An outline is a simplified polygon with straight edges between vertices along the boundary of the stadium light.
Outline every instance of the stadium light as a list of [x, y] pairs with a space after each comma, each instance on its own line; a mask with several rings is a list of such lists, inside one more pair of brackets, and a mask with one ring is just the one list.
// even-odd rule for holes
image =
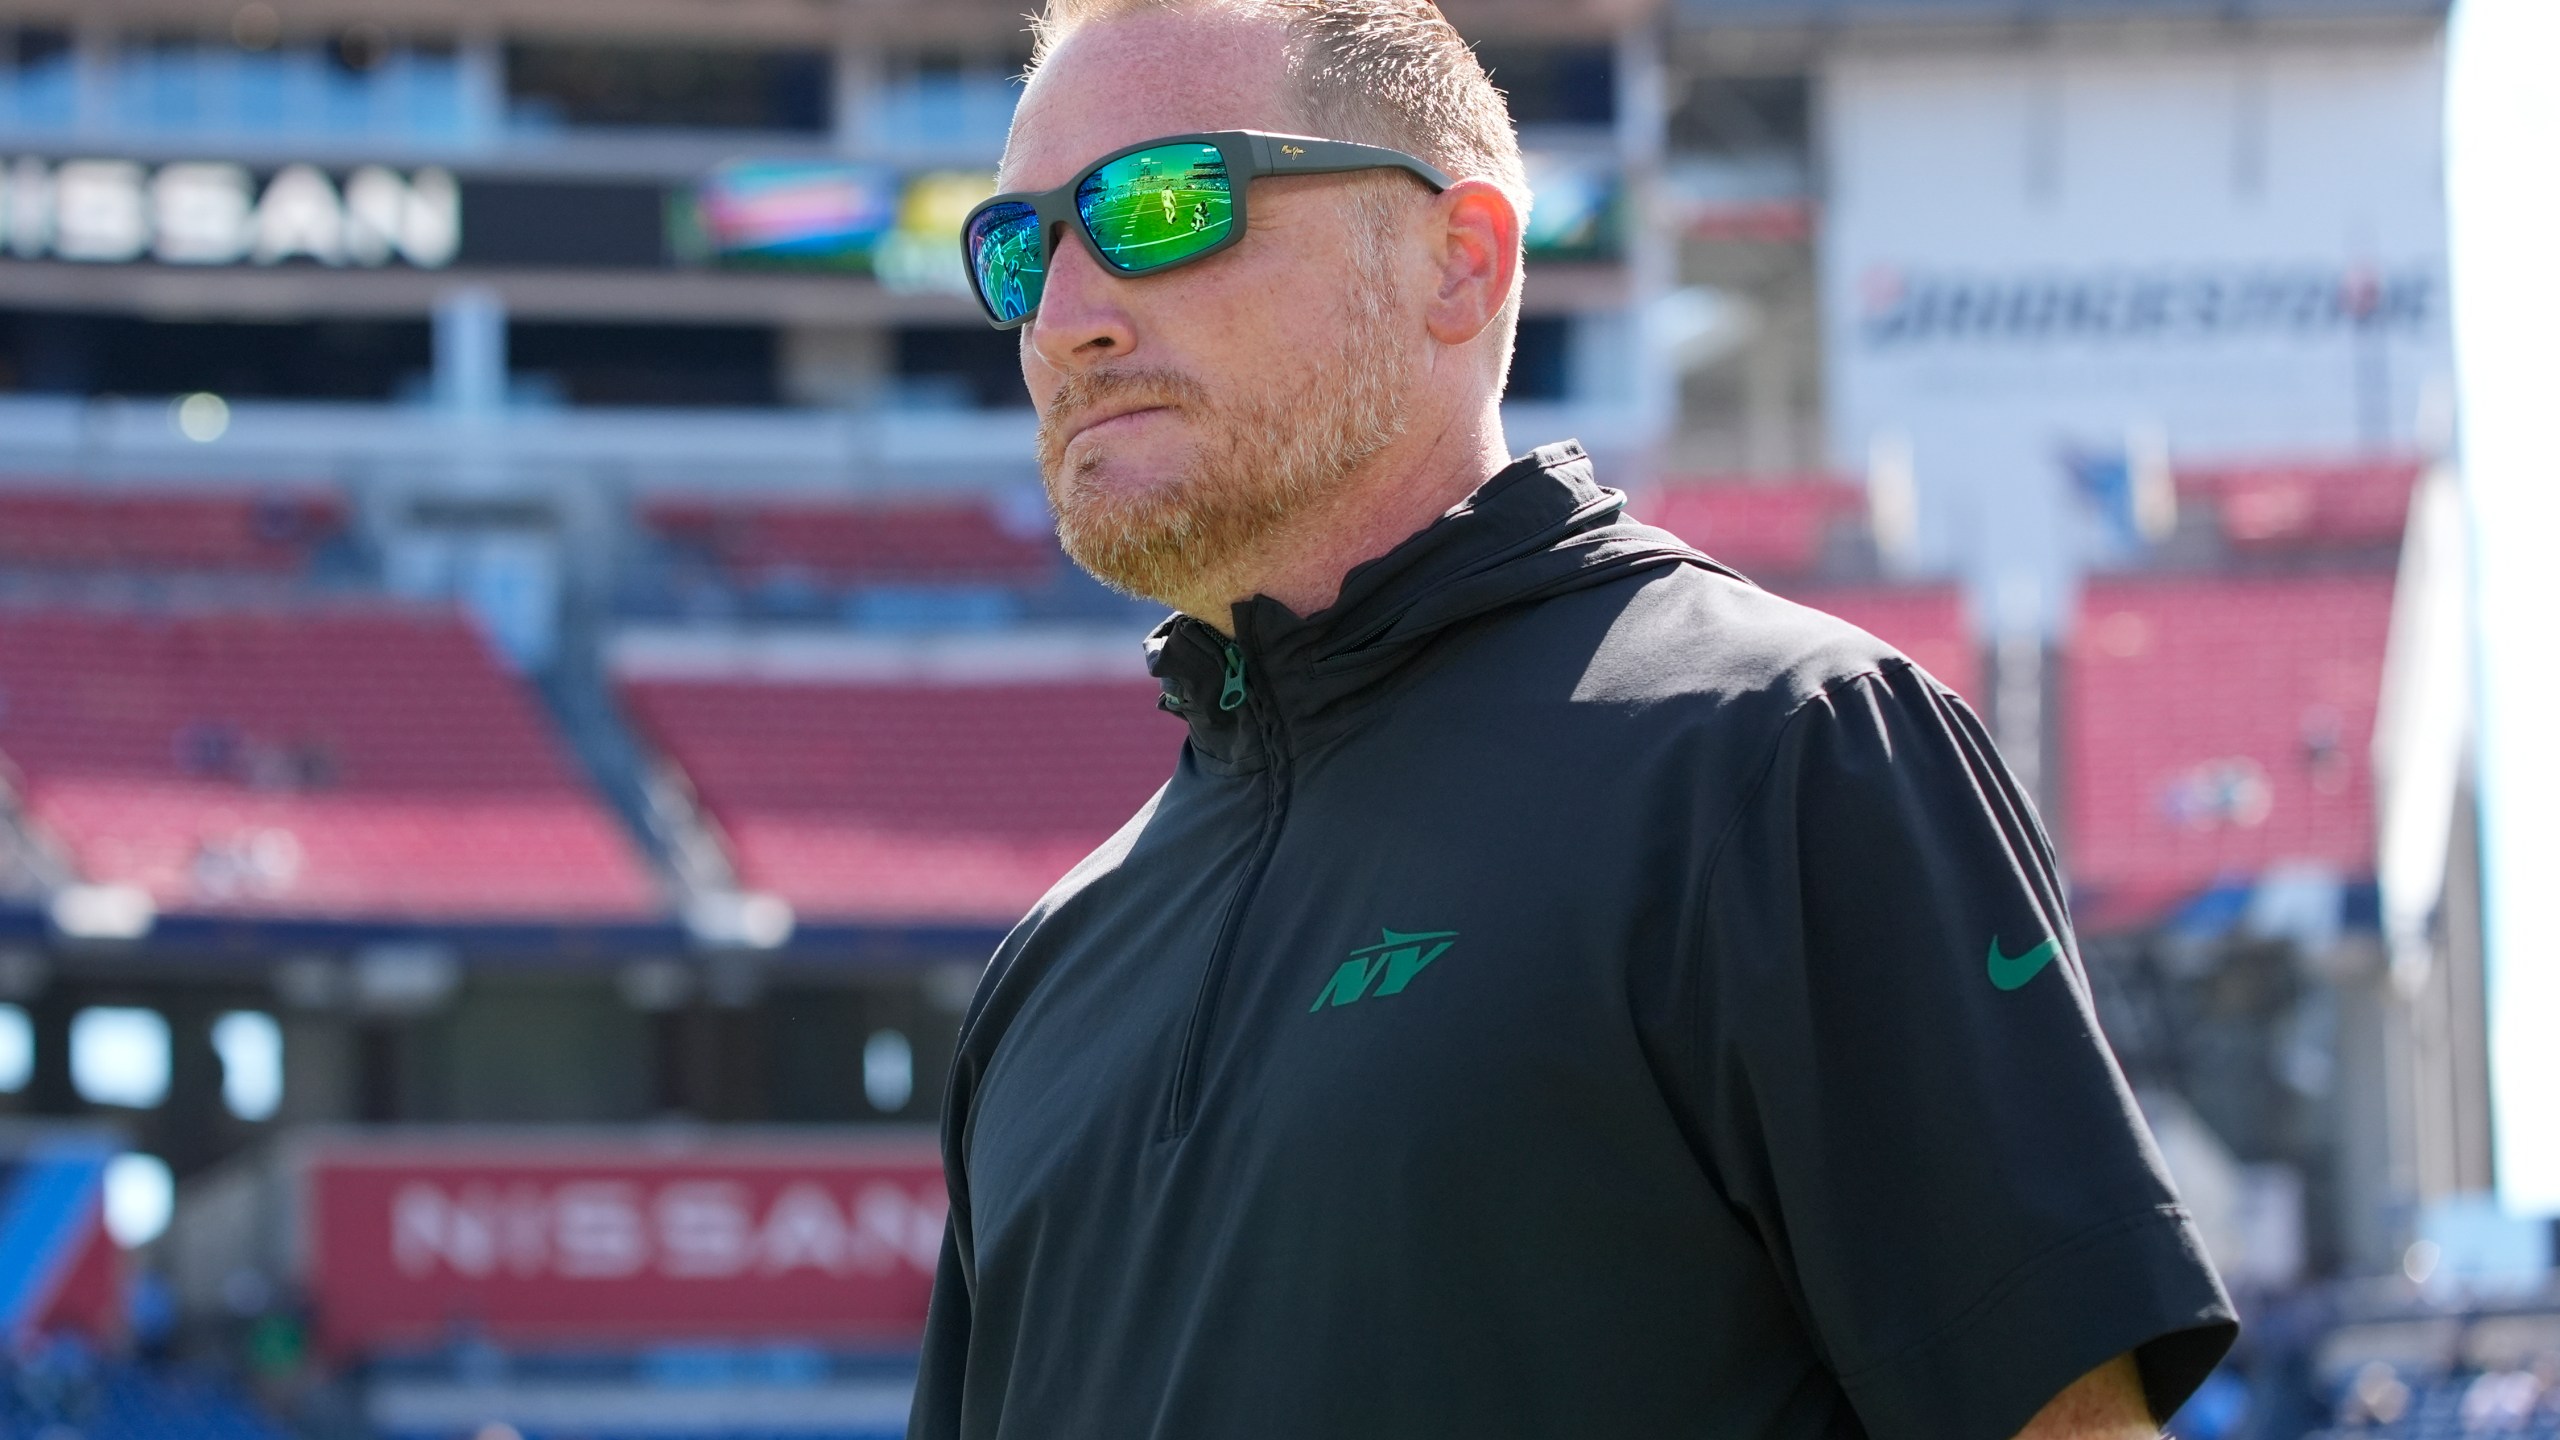
[[233, 1011], [220, 1016], [212, 1027], [211, 1040], [223, 1063], [223, 1092], [226, 1105], [239, 1119], [255, 1122], [269, 1119], [279, 1110], [283, 1094], [284, 1064], [282, 1030], [273, 1016], [259, 1011]]
[[796, 917], [788, 902], [777, 896], [753, 892], [724, 892], [699, 895], [685, 909], [686, 926], [697, 943], [706, 948], [768, 950], [787, 944], [796, 927]]
[[875, 1110], [893, 1114], [904, 1109], [913, 1097], [915, 1076], [912, 1044], [901, 1031], [885, 1028], [870, 1035], [863, 1048], [863, 1085], [866, 1098]]
[[459, 960], [449, 947], [431, 942], [381, 942], [356, 952], [350, 972], [351, 996], [358, 1010], [386, 1015], [422, 1015], [438, 1010], [452, 997], [462, 981]]
[[16, 1093], [25, 1089], [33, 1074], [34, 1046], [32, 1022], [24, 1007], [13, 1004], [0, 1004], [0, 1093]]
[[171, 1030], [165, 1018], [155, 1010], [129, 1006], [100, 1006], [80, 1010], [72, 1019], [69, 1034], [69, 1057], [72, 1082], [77, 1093], [90, 1103], [140, 1109], [154, 1108], [166, 1098], [171, 1076]]
[[156, 906], [147, 892], [129, 884], [71, 885], [53, 894], [47, 909], [54, 928], [67, 939], [101, 941], [131, 941], [149, 934], [156, 920]]
[[150, 1243], [166, 1231], [174, 1212], [174, 1178], [168, 1163], [153, 1155], [128, 1151], [109, 1160], [104, 1179], [104, 1221], [110, 1237], [128, 1250]]
[[227, 432], [230, 422], [230, 407], [221, 396], [208, 392], [195, 392], [182, 397], [173, 404], [173, 422], [184, 437], [199, 444], [208, 444], [220, 439]]

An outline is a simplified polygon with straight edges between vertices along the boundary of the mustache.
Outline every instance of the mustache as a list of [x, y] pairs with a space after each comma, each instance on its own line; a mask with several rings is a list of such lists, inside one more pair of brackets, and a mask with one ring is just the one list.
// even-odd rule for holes
[[1107, 405], [1161, 405], [1174, 408], [1206, 408], [1212, 403], [1209, 391], [1200, 382], [1177, 371], [1160, 368], [1133, 368], [1091, 371], [1070, 375], [1059, 385], [1039, 423], [1039, 446], [1044, 459], [1058, 456], [1086, 414]]

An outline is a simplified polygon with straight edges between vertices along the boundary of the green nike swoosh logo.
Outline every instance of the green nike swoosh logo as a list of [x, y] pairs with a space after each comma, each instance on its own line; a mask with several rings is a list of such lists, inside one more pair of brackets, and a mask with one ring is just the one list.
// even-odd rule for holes
[[1988, 954], [1988, 970], [1991, 983], [2000, 991], [2014, 991], [2032, 980], [2059, 952], [2058, 941], [2050, 938], [2025, 953], [2014, 957], [2004, 956], [1995, 935], [1991, 943]]

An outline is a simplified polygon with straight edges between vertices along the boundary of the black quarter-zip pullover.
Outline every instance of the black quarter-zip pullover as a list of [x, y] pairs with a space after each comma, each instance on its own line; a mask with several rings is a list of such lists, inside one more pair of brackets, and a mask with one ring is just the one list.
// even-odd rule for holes
[[2131, 1349], [2164, 1416], [2228, 1347], [2233, 1316], [2098, 1032], [2044, 833], [1964, 702], [1862, 631], [1771, 596], [1663, 532], [1632, 522], [1570, 444], [1517, 461], [1428, 529], [1348, 576], [1337, 604], [1304, 619], [1265, 597], [1235, 606], [1232, 638], [1180, 617], [1150, 637], [1150, 664], [1190, 732], [1166, 787], [1035, 907], [999, 949], [966, 1021], [943, 1124], [953, 1207], [909, 1431], [914, 1440], [1496, 1440], [1542, 1438], [2001, 1440], [2080, 1373]]

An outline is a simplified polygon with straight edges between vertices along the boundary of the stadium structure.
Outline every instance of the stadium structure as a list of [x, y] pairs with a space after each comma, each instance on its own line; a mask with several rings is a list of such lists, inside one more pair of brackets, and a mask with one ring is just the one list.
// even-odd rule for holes
[[[1027, 50], [1016, 2], [701, 0], [0, 0], [0, 1112], [0, 1236], [33, 1257], [0, 1284], [16, 1343], [0, 1426], [121, 1435], [894, 1435], [942, 1211], [929, 1125], [976, 968], [1027, 903], [1146, 797], [1180, 745], [1135, 643], [1157, 616], [1076, 574], [1049, 537], [1014, 346], [967, 299], [955, 231], [990, 184]], [[1983, 710], [2056, 832], [2108, 1030], [2254, 1326], [2235, 1367], [2178, 1421], [2182, 1437], [2560, 1432], [2560, 1309], [2533, 1292], [2549, 1239], [2482, 1209], [2495, 1178], [2463, 691], [2462, 510], [2454, 465], [2441, 178], [2443, 0], [1450, 0], [1520, 120], [1538, 205], [1507, 424], [1516, 447], [1578, 434], [1644, 517], [1902, 647]]]

